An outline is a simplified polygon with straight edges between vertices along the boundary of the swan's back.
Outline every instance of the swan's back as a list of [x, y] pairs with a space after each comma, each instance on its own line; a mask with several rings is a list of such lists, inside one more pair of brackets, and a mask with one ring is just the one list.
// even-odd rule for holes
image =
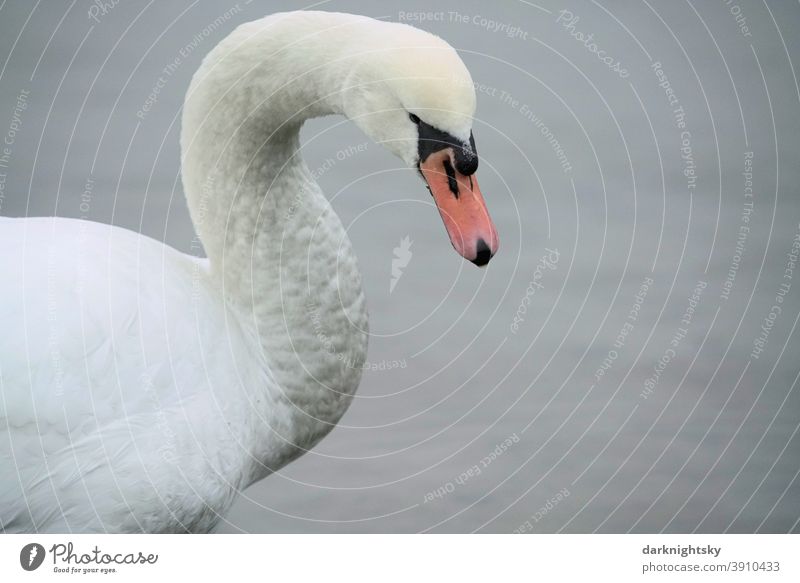
[[[151, 239], [123, 229], [85, 221], [45, 218], [37, 219], [0, 219], [0, 267], [4, 280], [0, 290], [0, 319], [7, 333], [0, 336], [0, 470], [0, 527], [7, 531], [54, 531], [207, 530], [218, 517], [203, 510], [205, 497], [232, 497], [243, 456], [230, 433], [215, 434], [227, 415], [237, 415], [229, 402], [217, 402], [214, 390], [237, 379], [227, 344], [238, 339], [222, 333], [233, 326], [205, 287], [205, 261], [194, 259]], [[185, 306], [196, 301], [195, 310]]]

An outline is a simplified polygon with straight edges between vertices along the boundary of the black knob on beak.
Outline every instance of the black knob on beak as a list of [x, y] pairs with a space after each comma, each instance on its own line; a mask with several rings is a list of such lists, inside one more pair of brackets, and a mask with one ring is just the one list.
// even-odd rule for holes
[[475, 146], [474, 138], [472, 133], [470, 133], [470, 137], [469, 144], [463, 144], [462, 146], [454, 148], [456, 170], [457, 169], [462, 175], [469, 176], [475, 173], [478, 167], [478, 158]]

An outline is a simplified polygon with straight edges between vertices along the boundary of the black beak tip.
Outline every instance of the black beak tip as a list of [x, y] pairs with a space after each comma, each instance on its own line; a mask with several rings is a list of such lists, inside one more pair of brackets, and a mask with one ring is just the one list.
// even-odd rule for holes
[[474, 264], [480, 267], [485, 266], [489, 262], [492, 257], [491, 251], [489, 247], [482, 238], [477, 241], [476, 247], [476, 255], [475, 259], [471, 260]]

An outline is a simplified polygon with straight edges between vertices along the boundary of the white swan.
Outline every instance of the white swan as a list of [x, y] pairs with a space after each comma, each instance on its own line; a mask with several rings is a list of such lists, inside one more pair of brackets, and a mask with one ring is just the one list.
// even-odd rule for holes
[[482, 266], [495, 253], [499, 242], [473, 175], [478, 163], [470, 130], [476, 99], [470, 75], [454, 50], [439, 38], [406, 25], [338, 13], [296, 12], [274, 15], [240, 26], [207, 56], [192, 81], [184, 107], [181, 139], [183, 184], [194, 224], [208, 259], [197, 259], [136, 233], [102, 224], [57, 218], [0, 219], [0, 528], [6, 532], [55, 531], [163, 532], [208, 531], [221, 519], [238, 492], [312, 448], [340, 420], [358, 384], [367, 346], [367, 317], [358, 269], [346, 233], [298, 153], [300, 128], [306, 118], [341, 113], [423, 175], [437, 204], [454, 247], [464, 257]]

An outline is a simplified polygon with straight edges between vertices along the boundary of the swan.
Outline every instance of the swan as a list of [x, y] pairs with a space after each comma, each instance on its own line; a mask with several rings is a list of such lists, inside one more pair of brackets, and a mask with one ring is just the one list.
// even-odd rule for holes
[[299, 131], [306, 119], [332, 114], [343, 114], [422, 177], [438, 208], [453, 247], [465, 259], [484, 266], [498, 249], [498, 238], [475, 177], [478, 160], [471, 128], [476, 101], [472, 78], [454, 49], [439, 37], [404, 24], [339, 13], [300, 11], [272, 15], [239, 26], [207, 55], [191, 81], [181, 114], [181, 178], [191, 217], [205, 257], [186, 254], [135, 232], [94, 222], [50, 217], [0, 219], [0, 515], [3, 532], [206, 532], [213, 529], [233, 503], [237, 493], [308, 451], [333, 428], [346, 410], [359, 383], [368, 342], [368, 318], [357, 263], [344, 228], [300, 155]]

